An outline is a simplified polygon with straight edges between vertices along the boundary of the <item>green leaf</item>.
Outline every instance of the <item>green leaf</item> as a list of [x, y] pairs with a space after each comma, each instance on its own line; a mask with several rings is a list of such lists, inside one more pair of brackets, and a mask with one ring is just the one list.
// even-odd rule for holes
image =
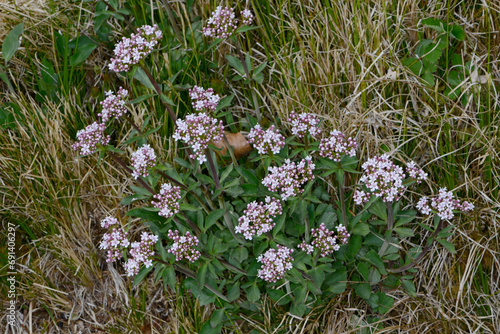
[[394, 229], [399, 236], [401, 238], [410, 237], [414, 236], [414, 231], [411, 229], [409, 228], [399, 227]]
[[166, 219], [162, 217], [159, 216], [157, 212], [148, 210], [144, 208], [137, 208], [129, 211], [125, 214], [128, 216], [134, 217], [141, 218], [145, 220], [158, 221], [166, 221]]
[[234, 32], [237, 33], [242, 33], [248, 31], [254, 30], [259, 28], [262, 26], [243, 26], [239, 28]]
[[431, 87], [434, 87], [435, 83], [434, 77], [430, 71], [425, 71], [423, 76], [422, 77], [427, 84]]
[[162, 94], [161, 93], [160, 98], [163, 102], [172, 106], [176, 106], [174, 102], [169, 98], [166, 95]]
[[312, 268], [308, 273], [313, 279], [314, 283], [316, 287], [320, 288], [323, 283], [325, 280], [325, 275], [324, 271], [318, 268]]
[[162, 277], [164, 284], [170, 286], [170, 288], [174, 291], [175, 291], [176, 285], [176, 280], [175, 271], [173, 266], [168, 266], [163, 272], [163, 277]]
[[212, 328], [214, 328], [218, 326], [221, 322], [224, 315], [224, 309], [218, 309], [213, 312], [211, 317], [210, 320], [210, 324]]
[[128, 104], [136, 104], [141, 102], [152, 97], [156, 96], [156, 94], [147, 94], [140, 96], [135, 99], [128, 101]]
[[225, 209], [218, 209], [218, 210], [210, 212], [207, 217], [206, 219], [205, 226], [205, 231], [209, 229], [214, 223], [224, 215]]
[[370, 250], [365, 256], [366, 260], [368, 260], [371, 264], [375, 266], [380, 270], [381, 274], [386, 275], [387, 273], [386, 269], [385, 271], [385, 266], [383, 262], [380, 258], [378, 254], [374, 250]]
[[414, 283], [408, 280], [404, 280], [404, 279], [400, 281], [402, 283], [404, 287], [411, 296], [416, 297], [416, 289]]
[[388, 312], [392, 307], [394, 303], [394, 299], [391, 297], [382, 292], [377, 292], [378, 300], [378, 312], [382, 314], [384, 314]]
[[453, 25], [450, 30], [450, 35], [457, 39], [457, 40], [461, 41], [465, 40], [465, 32], [463, 28], [463, 27], [457, 25]]
[[180, 210], [183, 211], [198, 211], [202, 208], [201, 207], [197, 207], [193, 205], [185, 203], [181, 203], [180, 206]]
[[355, 288], [355, 293], [360, 297], [366, 300], [367, 300], [370, 298], [371, 294], [371, 288], [369, 284], [367, 283], [359, 283]]
[[155, 91], [155, 88], [146, 74], [142, 68], [137, 68], [133, 76], [133, 78], [134, 78], [138, 80], [146, 87], [154, 91]]
[[455, 246], [450, 242], [444, 239], [434, 239], [447, 249], [450, 253], [455, 254], [456, 252]]
[[2, 45], [2, 55], [6, 63], [8, 63], [16, 52], [20, 45], [19, 39], [24, 29], [24, 23], [20, 23], [13, 28], [6, 37]]
[[228, 289], [227, 297], [230, 303], [236, 300], [240, 297], [240, 284], [239, 282], [235, 282], [229, 290]]
[[[223, 184], [225, 180], [229, 175], [232, 171], [234, 167], [233, 164], [230, 164], [224, 171], [221, 175], [220, 178], [220, 182], [221, 186]], [[231, 183], [226, 186], [230, 187], [231, 185]], [[239, 183], [239, 182], [233, 185], [233, 186]]]
[[422, 69], [423, 68], [422, 61], [418, 59], [415, 57], [410, 57], [403, 60], [402, 63], [404, 66], [409, 68], [415, 75], [420, 76]]
[[365, 236], [369, 234], [370, 232], [370, 228], [368, 224], [369, 223], [361, 222], [357, 224], [356, 224], [353, 229], [352, 232], [353, 235], [358, 235]]
[[70, 66], [74, 66], [78, 65], [86, 60], [90, 55], [94, 49], [96, 49], [97, 45], [95, 44], [86, 44], [82, 46], [79, 46], [75, 53], [70, 57]]
[[175, 157], [174, 160], [177, 164], [188, 169], [193, 169], [193, 167], [190, 163], [183, 159], [179, 157]]
[[255, 78], [255, 76], [262, 72], [267, 65], [267, 61], [263, 63], [256, 68], [253, 72], [254, 80]]
[[214, 328], [212, 328], [211, 323], [211, 321], [206, 321], [202, 327], [199, 333], [200, 334], [217, 334], [221, 333], [222, 328], [223, 324], [221, 323]]
[[260, 298], [260, 291], [255, 282], [247, 291], [247, 298], [249, 301], [253, 303], [257, 302]]
[[230, 106], [232, 101], [234, 97], [234, 94], [232, 94], [225, 97], [221, 100], [217, 106], [215, 113], [216, 111], [216, 113], [225, 108]]
[[198, 285], [198, 289], [202, 290], [205, 283], [206, 275], [207, 275], [208, 267], [209, 262], [205, 262], [199, 269], [197, 272], [196, 278]]
[[431, 28], [439, 33], [442, 33], [446, 31], [447, 24], [441, 20], [433, 18], [428, 18], [420, 21], [421, 24], [425, 27]]
[[134, 279], [133, 286], [136, 286], [142, 282], [142, 281], [147, 275], [154, 267], [155, 266], [150, 266], [149, 268], [143, 267], [141, 269]]
[[244, 75], [245, 73], [244, 67], [240, 60], [239, 59], [235, 57], [230, 55], [226, 55], [225, 57], [228, 61], [229, 65], [235, 69], [239, 74]]

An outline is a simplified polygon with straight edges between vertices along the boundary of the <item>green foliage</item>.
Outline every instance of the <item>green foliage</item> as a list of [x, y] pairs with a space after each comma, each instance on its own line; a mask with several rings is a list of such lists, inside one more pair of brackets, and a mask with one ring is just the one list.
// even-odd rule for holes
[[464, 65], [458, 49], [459, 43], [465, 40], [465, 31], [461, 26], [455, 25], [449, 25], [440, 19], [428, 18], [420, 21], [422, 25], [435, 31], [438, 35], [431, 39], [424, 39], [420, 40], [415, 49], [415, 56], [403, 59], [402, 63], [412, 72], [419, 77], [431, 88], [435, 87], [437, 78], [444, 83], [444, 95], [453, 100], [457, 99], [460, 95], [460, 86], [466, 76], [470, 75], [471, 71], [470, 64]]

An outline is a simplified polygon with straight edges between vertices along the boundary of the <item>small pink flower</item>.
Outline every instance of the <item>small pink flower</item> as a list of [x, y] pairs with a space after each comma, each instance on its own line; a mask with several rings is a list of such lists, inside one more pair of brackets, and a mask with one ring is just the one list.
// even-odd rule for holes
[[357, 141], [351, 137], [347, 138], [341, 131], [333, 130], [328, 138], [322, 139], [319, 146], [320, 154], [321, 157], [325, 157], [337, 162], [341, 161], [342, 155], [348, 155], [352, 157], [356, 156]]
[[416, 163], [413, 161], [411, 161], [407, 164], [406, 171], [410, 177], [416, 180], [418, 184], [419, 184], [427, 179], [428, 174], [426, 173], [421, 169], [417, 167]]
[[185, 236], [179, 236], [179, 231], [168, 230], [168, 238], [172, 239], [174, 242], [168, 252], [176, 256], [176, 261], [180, 261], [185, 258], [191, 262], [195, 262], [202, 254], [194, 248], [200, 243], [197, 237], [193, 235], [188, 231]]
[[156, 156], [154, 150], [148, 144], [144, 144], [142, 147], [132, 154], [132, 166], [134, 170], [132, 172], [132, 176], [136, 179], [141, 176], [146, 177], [149, 175], [148, 169], [153, 168], [156, 164]]
[[309, 133], [313, 138], [321, 133], [321, 131], [318, 126], [320, 121], [318, 117], [310, 113], [306, 113], [296, 114], [293, 110], [290, 115], [290, 121], [292, 125], [292, 134], [296, 136], [297, 138], [301, 138], [305, 137]]
[[193, 155], [192, 153], [189, 158], [196, 159], [201, 163], [206, 161], [205, 151], [211, 142], [215, 143], [222, 140], [224, 132], [222, 121], [217, 121], [216, 119], [209, 116], [205, 113], [201, 113], [197, 114], [187, 115], [185, 121], [179, 118], [176, 122], [177, 127], [173, 136], [176, 141], [182, 140], [193, 149]]
[[340, 247], [337, 242], [338, 239], [342, 244], [346, 244], [347, 240], [350, 236], [345, 227], [341, 223], [337, 228], [337, 236], [334, 235], [334, 231], [328, 230], [323, 222], [319, 227], [319, 228], [311, 230], [312, 241], [310, 245], [309, 245], [304, 242], [298, 245], [299, 248], [305, 251], [310, 255], [315, 249], [319, 250], [322, 257], [325, 257], [340, 249]]
[[203, 34], [208, 37], [213, 37], [222, 39], [231, 36], [231, 35], [237, 27], [237, 20], [235, 19], [235, 15], [232, 8], [218, 6], [212, 14], [212, 16], [208, 19], [206, 27], [203, 28]]
[[153, 206], [161, 209], [158, 215], [162, 216], [168, 219], [178, 213], [180, 208], [179, 202], [181, 197], [180, 187], [176, 186], [173, 186], [169, 183], [163, 183], [159, 193], [153, 196], [159, 202], [152, 202]]
[[239, 218], [239, 224], [235, 228], [236, 233], [242, 233], [247, 240], [252, 240], [253, 236], [259, 236], [272, 230], [275, 225], [273, 222], [273, 218], [282, 213], [282, 207], [280, 201], [274, 198], [267, 196], [265, 199], [265, 204], [254, 201], [248, 204], [243, 216]]
[[369, 201], [370, 197], [370, 195], [365, 192], [360, 190], [356, 190], [353, 197], [355, 204], [360, 205], [365, 203]]
[[141, 234], [141, 242], [134, 242], [131, 244], [130, 257], [125, 265], [126, 270], [128, 276], [135, 276], [139, 271], [141, 263], [144, 264], [147, 269], [153, 265], [153, 258], [155, 253], [154, 248], [155, 245], [158, 240], [158, 236], [152, 234], [148, 234], [146, 231]]
[[459, 200], [455, 199], [453, 194], [445, 188], [441, 188], [439, 192], [437, 197], [431, 199], [429, 205], [429, 199], [426, 197], [422, 197], [417, 204], [417, 208], [419, 209], [421, 213], [425, 215], [429, 215], [433, 210], [441, 219], [450, 220], [455, 216], [453, 210], [458, 210], [466, 212], [474, 209], [474, 205], [466, 201], [461, 204]]
[[273, 125], [268, 129], [265, 132], [258, 123], [254, 128], [252, 128], [248, 136], [248, 142], [253, 143], [259, 154], [278, 154], [285, 144], [285, 139]]
[[117, 219], [111, 216], [109, 216], [101, 220], [101, 227], [106, 228], [106, 229], [114, 225], [118, 225], [119, 223]]
[[77, 132], [77, 141], [72, 146], [73, 149], [76, 150], [80, 149], [80, 155], [89, 155], [95, 153], [99, 144], [104, 146], [108, 144], [110, 140], [110, 136], [104, 134], [104, 130], [106, 129], [106, 125], [103, 123], [99, 123], [95, 122], [88, 126], [84, 129]]
[[102, 111], [97, 115], [102, 118], [103, 123], [107, 121], [112, 117], [116, 117], [116, 118], [120, 117], [127, 112], [125, 105], [126, 104], [125, 99], [128, 95], [128, 91], [120, 87], [116, 95], [111, 91], [106, 92], [106, 99], [103, 101], [101, 101]]
[[113, 262], [120, 258], [121, 258], [121, 252], [129, 246], [128, 233], [124, 231], [121, 227], [117, 228], [113, 228], [111, 232], [104, 234], [101, 242], [99, 248], [107, 251], [107, 257], [106, 262]]
[[384, 155], [370, 159], [363, 164], [362, 168], [364, 172], [362, 177], [360, 178], [360, 182], [365, 184], [370, 191], [370, 194], [362, 196], [361, 192], [358, 192], [354, 199], [360, 202], [360, 198], [365, 198], [369, 195], [374, 195], [380, 198], [385, 202], [392, 202], [397, 201], [407, 188], [403, 186], [403, 182], [405, 175], [402, 168], [396, 165], [390, 160], [388, 155], [384, 154]]
[[217, 109], [220, 99], [219, 95], [214, 92], [213, 88], [209, 88], [205, 91], [202, 87], [194, 86], [189, 92], [190, 97], [192, 100], [192, 105], [194, 109], [198, 111], [202, 111], [203, 109], [207, 109], [213, 112]]
[[270, 249], [265, 253], [257, 258], [257, 261], [262, 263], [262, 266], [260, 270], [258, 270], [258, 277], [270, 283], [273, 283], [280, 279], [284, 277], [285, 272], [292, 269], [292, 264], [293, 258], [290, 256], [293, 250], [283, 246], [277, 244], [277, 249]]
[[121, 42], [116, 45], [114, 51], [115, 58], [111, 58], [111, 63], [108, 65], [110, 70], [117, 72], [128, 71], [132, 65], [139, 63], [143, 59], [152, 52], [154, 48], [162, 38], [162, 32], [157, 25], [151, 26], [145, 25], [137, 29], [137, 34], [132, 34], [130, 38], [123, 37]]
[[249, 26], [252, 24], [253, 20], [253, 15], [249, 9], [244, 9], [246, 10], [241, 11], [241, 16], [242, 14], [243, 19], [242, 21], [243, 25]]
[[300, 162], [296, 164], [287, 159], [283, 165], [279, 167], [270, 167], [268, 175], [263, 179], [262, 184], [266, 186], [271, 191], [275, 192], [279, 191], [281, 194], [282, 200], [286, 201], [290, 197], [297, 196], [303, 192], [302, 186], [314, 179], [313, 169], [315, 169], [315, 165], [312, 161], [311, 157], [308, 156]]

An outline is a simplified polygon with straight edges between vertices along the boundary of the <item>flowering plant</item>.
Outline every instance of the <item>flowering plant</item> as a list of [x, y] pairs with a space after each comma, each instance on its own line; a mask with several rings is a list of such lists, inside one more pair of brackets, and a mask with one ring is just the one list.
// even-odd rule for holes
[[[115, 96], [111, 92], [102, 104], [102, 123], [95, 123], [77, 134], [77, 143], [72, 146], [87, 155], [99, 150], [106, 152], [135, 178], [140, 187], [134, 186], [135, 194], [124, 199], [122, 205], [130, 205], [140, 199], [143, 204], [128, 211], [127, 216], [140, 218], [151, 230], [141, 234], [140, 242], [127, 239], [135, 227], [129, 225], [126, 231], [114, 226], [120, 223], [114, 218], [105, 218], [101, 227], [114, 229], [104, 237], [100, 247], [107, 252], [108, 261], [123, 261], [126, 272], [137, 284], [152, 270], [156, 281], [161, 280], [175, 290], [178, 285], [191, 291], [202, 305], [212, 303], [227, 312], [212, 319], [209, 325], [216, 328], [240, 312], [254, 311], [263, 292], [278, 304], [289, 308], [291, 313], [301, 316], [325, 299], [345, 291], [349, 282], [358, 296], [366, 300], [375, 312], [385, 313], [392, 307], [393, 299], [384, 292], [401, 284], [412, 294], [415, 290], [410, 275], [401, 276], [400, 272], [410, 272], [427, 250], [408, 246], [407, 239], [414, 236], [414, 231], [406, 226], [416, 218], [416, 211], [403, 209], [404, 192], [412, 183], [425, 181], [426, 174], [411, 161], [407, 166], [407, 172], [387, 155], [376, 156], [362, 164], [363, 174], [357, 183], [346, 184], [345, 180], [354, 180], [360, 163], [356, 156], [357, 142], [354, 136], [349, 137], [340, 131], [334, 130], [320, 140], [319, 118], [308, 113], [292, 114], [292, 136], [287, 138], [277, 123], [264, 131], [256, 118], [250, 115], [247, 122], [240, 125], [249, 132], [248, 140], [255, 148], [248, 157], [236, 157], [230, 144], [224, 144], [226, 155], [216, 148], [223, 142], [228, 143], [223, 121], [216, 118], [215, 111], [225, 106], [213, 89], [194, 86], [189, 92], [193, 108], [198, 112], [178, 119], [171, 106], [172, 100], [162, 99], [175, 128], [173, 136], [181, 148], [172, 164], [163, 161], [161, 153], [145, 143], [129, 158], [117, 155], [125, 153], [108, 146], [109, 137], [104, 134], [108, 119], [128, 114], [121, 99], [128, 95], [122, 90]], [[110, 68], [116, 71], [127, 71], [150, 53], [163, 37], [156, 27], [145, 26], [119, 44]], [[436, 222], [431, 238], [446, 246], [446, 229], [443, 222], [453, 218], [453, 210], [467, 211], [473, 208], [472, 204], [455, 200], [450, 192], [442, 190], [429, 206], [427, 197], [419, 201], [418, 208], [426, 215], [436, 213]], [[205, 36], [226, 37], [237, 29], [233, 10], [218, 8], [204, 30]], [[165, 96], [159, 85], [146, 68], [141, 67], [148, 79], [144, 85], [160, 96]], [[148, 132], [138, 131], [128, 142], [146, 142], [154, 129]], [[252, 23], [253, 16], [245, 10], [242, 15], [246, 24]], [[205, 110], [215, 113], [214, 117], [209, 115]]]

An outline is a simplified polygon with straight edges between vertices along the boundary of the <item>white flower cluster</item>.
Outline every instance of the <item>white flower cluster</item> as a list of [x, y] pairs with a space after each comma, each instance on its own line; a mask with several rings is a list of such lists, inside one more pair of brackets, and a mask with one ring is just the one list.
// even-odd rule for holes
[[249, 133], [248, 138], [248, 142], [252, 144], [253, 143], [259, 154], [278, 154], [285, 144], [285, 139], [273, 125], [265, 131], [262, 128], [258, 123]]
[[148, 169], [153, 168], [156, 163], [156, 156], [153, 148], [151, 148], [149, 144], [145, 144], [131, 155], [132, 165], [134, 169], [132, 172], [132, 176], [136, 179], [141, 176], [146, 177], [149, 175]]
[[429, 206], [429, 199], [425, 196], [421, 198], [417, 204], [417, 209], [419, 209], [421, 213], [425, 215], [429, 215], [433, 210], [442, 219], [451, 220], [454, 216], [453, 210], [458, 210], [466, 212], [474, 209], [474, 205], [466, 201], [462, 203], [458, 200], [453, 198], [454, 196], [451, 191], [447, 191], [447, 188], [441, 188], [439, 192], [437, 197], [432, 199]]
[[180, 208], [179, 202], [181, 197], [180, 187], [176, 186], [173, 186], [169, 183], [163, 183], [159, 193], [153, 196], [159, 202], [152, 202], [153, 206], [161, 209], [158, 215], [162, 216], [168, 219], [178, 213]]
[[216, 110], [220, 100], [220, 96], [214, 92], [213, 88], [204, 89], [198, 86], [194, 86], [193, 88], [189, 90], [189, 95], [192, 100], [192, 105], [194, 109], [198, 111], [202, 111], [203, 109], [207, 109], [211, 111], [215, 111]]
[[158, 240], [158, 236], [152, 234], [148, 234], [146, 231], [141, 234], [141, 242], [132, 242], [130, 253], [131, 256], [126, 263], [125, 266], [127, 272], [127, 276], [134, 276], [138, 274], [141, 264], [144, 264], [146, 268], [152, 267], [152, 261], [155, 253], [153, 248]]
[[313, 138], [321, 133], [321, 131], [318, 126], [320, 121], [318, 117], [310, 113], [306, 113], [296, 114], [293, 110], [290, 115], [290, 121], [292, 125], [292, 134], [296, 136], [297, 138], [301, 138], [305, 137], [309, 133]]
[[293, 258], [290, 256], [293, 250], [284, 246], [277, 245], [277, 249], [270, 249], [265, 253], [257, 258], [257, 261], [262, 263], [262, 267], [258, 271], [258, 277], [270, 283], [273, 283], [280, 279], [284, 277], [285, 272], [292, 268], [292, 264]]
[[151, 26], [145, 25], [137, 29], [137, 34], [132, 34], [130, 38], [123, 37], [121, 42], [116, 45], [114, 51], [115, 58], [111, 58], [111, 63], [108, 65], [110, 70], [117, 72], [128, 71], [131, 65], [135, 65], [152, 52], [154, 48], [161, 39], [163, 35], [162, 32], [157, 25]]
[[209, 143], [215, 143], [223, 139], [224, 129], [222, 121], [217, 121], [217, 119], [211, 117], [204, 113], [197, 114], [187, 115], [185, 121], [179, 118], [176, 122], [177, 127], [173, 136], [176, 141], [181, 140], [193, 149], [193, 155], [192, 153], [189, 158], [196, 159], [201, 163], [206, 161], [205, 151], [208, 147]]
[[235, 19], [235, 15], [232, 8], [218, 6], [211, 16], [207, 22], [207, 26], [203, 28], [203, 34], [208, 37], [222, 38], [221, 39], [229, 37], [234, 31], [237, 27], [237, 20]]
[[242, 233], [247, 240], [252, 240], [253, 236], [259, 236], [272, 230], [275, 225], [273, 222], [273, 218], [282, 213], [282, 207], [280, 201], [274, 198], [267, 196], [265, 199], [265, 204], [254, 201], [248, 204], [243, 216], [239, 218], [239, 224], [235, 228], [236, 233]]
[[294, 197], [303, 192], [302, 186], [308, 182], [314, 179], [313, 169], [314, 171], [316, 165], [312, 162], [312, 158], [308, 156], [300, 162], [296, 164], [287, 159], [283, 165], [279, 167], [270, 167], [268, 175], [263, 179], [262, 184], [266, 186], [269, 190], [274, 192], [279, 191], [281, 194], [282, 200], [286, 201], [290, 197]]

